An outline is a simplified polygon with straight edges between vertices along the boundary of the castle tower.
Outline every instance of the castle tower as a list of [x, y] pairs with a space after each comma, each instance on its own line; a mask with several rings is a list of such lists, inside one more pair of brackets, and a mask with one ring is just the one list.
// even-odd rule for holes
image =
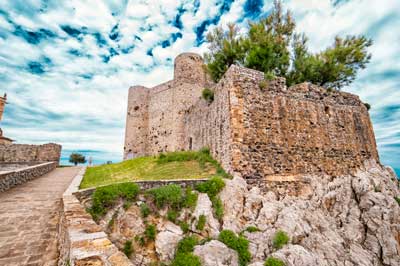
[[174, 67], [174, 80], [177, 85], [185, 83], [194, 84], [204, 84], [207, 80], [207, 76], [204, 70], [204, 63], [202, 58], [200, 55], [193, 53], [182, 53], [175, 58]]
[[0, 121], [2, 120], [2, 116], [4, 111], [7, 98], [7, 94], [3, 94], [5, 95], [2, 97], [0, 97]]
[[212, 83], [205, 70], [203, 60], [200, 55], [193, 53], [184, 53], [177, 56], [174, 63], [174, 79], [151, 88], [147, 88], [142, 86], [134, 86], [129, 89], [124, 152], [124, 159], [129, 159], [140, 156], [157, 154], [162, 152], [182, 150], [186, 148], [184, 141], [184, 115], [186, 111], [198, 101], [200, 100], [202, 91], [205, 87], [211, 86]]
[[141, 86], [134, 86], [130, 87], [128, 95], [128, 104], [126, 124], [125, 138], [124, 155], [124, 159], [130, 159], [141, 156], [147, 155], [148, 119], [148, 111], [149, 93], [149, 89], [145, 87]]
[[[4, 112], [5, 106], [7, 103], [7, 94], [3, 94], [5, 95], [2, 97], [0, 97], [0, 120], [1, 122], [2, 118]], [[3, 144], [11, 144], [13, 140], [5, 137], [3, 136], [3, 132], [1, 128], [0, 129], [0, 145]]]

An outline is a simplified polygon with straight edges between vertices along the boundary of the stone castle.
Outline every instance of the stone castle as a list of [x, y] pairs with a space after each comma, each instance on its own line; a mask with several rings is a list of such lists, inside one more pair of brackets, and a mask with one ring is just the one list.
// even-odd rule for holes
[[[299, 84], [288, 88], [283, 78], [266, 81], [262, 72], [232, 65], [217, 84], [213, 83], [207, 74], [201, 56], [191, 53], [184, 53], [175, 58], [174, 71], [174, 79], [154, 87], [133, 86], [129, 90], [124, 153], [124, 159], [170, 151], [187, 150], [197, 150], [203, 147], [209, 147], [213, 155], [230, 174], [239, 173], [248, 180], [270, 175], [297, 175], [323, 172], [335, 176], [352, 172], [362, 165], [364, 161], [372, 159], [379, 162], [373, 129], [367, 109], [358, 96], [338, 91], [332, 91], [307, 83]], [[204, 88], [211, 88], [214, 92], [214, 100], [210, 103], [200, 97]]]

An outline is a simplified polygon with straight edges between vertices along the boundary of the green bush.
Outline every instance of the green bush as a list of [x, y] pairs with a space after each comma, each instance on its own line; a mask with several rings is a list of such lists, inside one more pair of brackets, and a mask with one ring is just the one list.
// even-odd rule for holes
[[364, 106], [367, 108], [368, 112], [371, 108], [371, 105], [368, 103], [364, 103]]
[[211, 199], [212, 200], [212, 204], [214, 211], [214, 213], [216, 217], [219, 221], [222, 221], [223, 216], [224, 212], [224, 207], [222, 202], [220, 198], [216, 196]]
[[201, 183], [196, 186], [196, 188], [199, 192], [206, 193], [207, 193], [210, 198], [212, 198], [214, 197], [224, 188], [225, 184], [224, 180], [220, 177], [212, 177], [212, 178], [205, 182]]
[[140, 209], [142, 217], [145, 218], [149, 215], [151, 211], [149, 207], [146, 203], [142, 203], [140, 206]]
[[220, 232], [218, 239], [225, 244], [225, 245], [234, 250], [237, 251], [239, 258], [239, 264], [242, 266], [248, 265], [246, 264], [249, 263], [251, 259], [251, 255], [248, 249], [249, 245], [249, 241], [245, 238], [243, 236], [239, 236], [239, 237], [233, 232], [229, 230], [224, 230]]
[[127, 210], [131, 207], [132, 203], [131, 201], [128, 201], [124, 202], [123, 206], [124, 210]]
[[115, 184], [103, 187], [97, 188], [93, 194], [92, 199], [92, 207], [88, 211], [96, 221], [97, 220], [106, 213], [107, 209], [113, 206], [120, 197], [128, 201], [131, 201], [135, 199], [140, 190], [139, 185], [132, 183], [122, 183], [120, 184]]
[[172, 260], [171, 266], [201, 266], [201, 262], [198, 256], [196, 256], [191, 253], [178, 253], [173, 261]]
[[197, 237], [193, 236], [188, 236], [186, 237], [185, 237], [181, 240], [179, 242], [177, 246], [177, 253], [189, 253], [193, 252], [194, 248], [198, 243], [198, 241]]
[[266, 260], [264, 265], [267, 266], [285, 266], [285, 263], [281, 260], [277, 258], [272, 257], [268, 257], [267, 260]]
[[273, 247], [277, 249], [279, 249], [281, 248], [289, 242], [289, 237], [286, 232], [280, 230], [276, 232], [273, 238]]
[[256, 227], [254, 226], [250, 226], [246, 228], [245, 231], [249, 232], [250, 233], [257, 232], [261, 231]]
[[167, 205], [172, 207], [173, 208], [179, 208], [182, 202], [182, 191], [180, 186], [173, 184], [172, 185], [162, 186], [164, 187], [155, 188], [148, 190], [148, 194], [152, 195], [158, 208], [161, 208]]
[[203, 230], [206, 223], [206, 216], [204, 215], [200, 215], [196, 226], [196, 229], [201, 231]]
[[151, 224], [146, 226], [144, 234], [148, 240], [150, 240], [154, 241], [156, 237], [156, 229], [155, 225]]
[[181, 222], [180, 223], [180, 227], [184, 234], [187, 234], [185, 233], [189, 232], [189, 224], [187, 222], [183, 221]]
[[133, 251], [132, 241], [129, 240], [125, 242], [123, 249], [124, 254], [129, 258], [132, 254], [134, 250]]
[[214, 100], [214, 91], [210, 89], [206, 88], [204, 88], [202, 92], [202, 98], [208, 102], [209, 103], [213, 102]]
[[167, 219], [172, 222], [175, 223], [179, 214], [176, 210], [168, 210], [167, 215]]
[[194, 208], [196, 206], [198, 197], [197, 193], [193, 192], [191, 188], [189, 186], [187, 189], [186, 187], [185, 195], [183, 201], [182, 207], [189, 208]]

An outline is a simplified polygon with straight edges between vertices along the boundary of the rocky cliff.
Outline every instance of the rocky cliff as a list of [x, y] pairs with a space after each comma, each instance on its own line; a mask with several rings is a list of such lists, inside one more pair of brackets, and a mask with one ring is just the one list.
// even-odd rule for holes
[[[99, 222], [117, 247], [124, 251], [130, 245], [133, 254], [129, 257], [134, 265], [170, 265], [187, 265], [177, 263], [174, 259], [183, 247], [182, 240], [192, 236], [201, 240], [192, 245], [191, 254], [198, 257], [202, 266], [232, 266], [239, 265], [262, 266], [268, 258], [279, 259], [282, 264], [264, 264], [270, 265], [303, 266], [303, 265], [338, 266], [400, 265], [400, 195], [399, 182], [393, 171], [372, 161], [367, 161], [355, 174], [336, 177], [325, 175], [314, 175], [304, 176], [300, 179], [264, 181], [271, 183], [265, 191], [256, 186], [250, 186], [240, 175], [225, 181], [225, 186], [217, 196], [221, 201], [225, 211], [219, 218], [216, 211], [215, 197], [204, 193], [192, 192], [198, 194], [197, 204], [191, 208], [183, 208], [176, 217], [171, 217], [171, 210], [167, 207], [143, 217], [142, 204], [147, 201], [148, 206], [153, 207], [146, 196], [140, 196], [137, 202], [127, 206], [122, 202], [114, 208]], [[225, 230], [232, 231], [247, 244], [243, 246], [230, 245], [221, 239], [221, 233]], [[290, 240], [279, 247], [274, 242], [278, 231], [285, 232]], [[154, 241], [149, 241], [148, 228], [150, 224], [155, 225]], [[299, 189], [292, 189], [296, 182], [303, 183]], [[241, 247], [248, 250], [250, 256], [246, 259], [246, 253]], [[202, 219], [204, 223], [202, 227], [198, 226]]]

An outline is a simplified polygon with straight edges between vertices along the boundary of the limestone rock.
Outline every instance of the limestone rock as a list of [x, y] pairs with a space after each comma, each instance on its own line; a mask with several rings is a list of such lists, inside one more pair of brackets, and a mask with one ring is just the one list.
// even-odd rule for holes
[[193, 213], [193, 217], [197, 218], [196, 219], [196, 222], [192, 224], [192, 230], [196, 232], [201, 233], [201, 232], [196, 229], [196, 225], [198, 220], [201, 215], [204, 215], [206, 218], [206, 225], [204, 230], [208, 232], [207, 236], [216, 237], [218, 236], [219, 232], [219, 222], [214, 218], [213, 214], [213, 210], [212, 203], [207, 194], [203, 193], [199, 193], [196, 207]]
[[309, 251], [304, 248], [304, 247], [297, 245], [288, 245], [283, 248], [270, 255], [273, 257], [278, 258], [285, 262], [285, 266], [306, 266], [321, 265], [316, 256]]
[[183, 233], [180, 227], [168, 221], [159, 225], [158, 228], [159, 232], [156, 237], [155, 244], [156, 251], [161, 261], [169, 261], [173, 259], [175, 254], [175, 250], [178, 243], [183, 237]]
[[235, 176], [232, 180], [226, 180], [224, 189], [220, 193], [219, 195], [224, 205], [223, 229], [228, 229], [233, 231], [237, 233], [243, 230], [244, 225], [244, 221], [242, 221], [242, 216], [244, 209], [244, 205], [245, 197], [248, 192], [247, 188], [247, 184], [245, 180], [239, 176]]
[[199, 257], [203, 266], [238, 266], [238, 257], [237, 252], [229, 248], [222, 243], [216, 240], [213, 240], [203, 245], [195, 246], [194, 250], [194, 254]]

